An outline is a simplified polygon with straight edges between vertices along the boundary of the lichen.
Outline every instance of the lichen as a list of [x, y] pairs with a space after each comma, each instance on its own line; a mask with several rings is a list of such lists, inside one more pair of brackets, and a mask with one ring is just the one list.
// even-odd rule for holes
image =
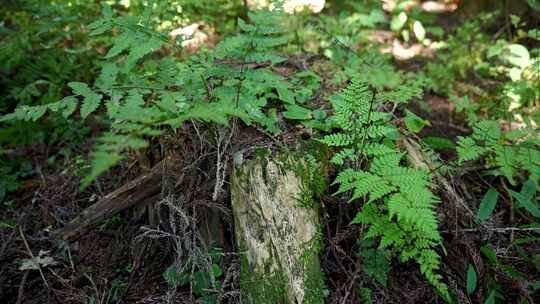
[[[233, 173], [231, 191], [238, 244], [241, 255], [241, 288], [249, 303], [323, 303], [324, 278], [320, 269], [319, 254], [320, 249], [319, 204], [314, 198], [314, 193], [311, 185], [314, 174], [309, 163], [294, 154], [282, 154], [271, 161], [267, 154], [259, 153], [265, 157], [246, 162]], [[308, 209], [299, 208], [299, 204]]]

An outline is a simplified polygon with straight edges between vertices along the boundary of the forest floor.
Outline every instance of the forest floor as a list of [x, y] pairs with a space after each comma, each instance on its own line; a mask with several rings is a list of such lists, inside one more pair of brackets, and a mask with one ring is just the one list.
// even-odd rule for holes
[[[192, 123], [179, 130], [180, 134], [167, 134], [149, 150], [140, 153], [104, 175], [95, 185], [99, 192], [79, 191], [80, 178], [62, 171], [46, 169], [51, 147], [39, 144], [20, 152], [32, 156], [35, 168], [44, 168], [37, 177], [26, 181], [12, 197], [15, 208], [0, 208], [0, 218], [16, 219], [19, 229], [0, 229], [0, 260], [5, 266], [0, 274], [0, 297], [4, 303], [162, 303], [172, 296], [178, 303], [195, 303], [189, 284], [180, 292], [172, 292], [163, 277], [163, 273], [179, 255], [193, 253], [197, 250], [195, 243], [183, 240], [199, 235], [216, 243], [222, 250], [223, 286], [215, 292], [222, 303], [239, 303], [239, 261], [236, 254], [228, 182], [214, 201], [215, 176], [217, 155], [213, 144], [204, 138], [220, 138], [220, 128], [200, 128], [200, 124]], [[414, 263], [392, 263], [386, 288], [366, 281], [359, 272], [358, 237], [363, 226], [349, 224], [358, 207], [341, 201], [331, 195], [332, 189], [322, 200], [324, 214], [321, 262], [328, 291], [327, 303], [362, 303], [357, 286], [370, 286], [374, 303], [436, 303], [438, 297]], [[496, 250], [503, 253], [514, 234], [500, 233], [489, 228], [516, 226], [503, 217], [495, 217], [487, 226], [468, 230], [467, 212], [441, 192], [442, 200], [438, 212], [446, 253], [443, 257], [443, 273], [453, 291], [461, 290], [469, 261], [474, 261], [480, 279], [488, 274], [481, 257], [482, 243], [501, 244]], [[159, 194], [107, 219], [68, 242], [52, 235], [54, 230], [65, 225], [87, 207], [148, 171], [166, 156], [181, 160], [180, 170], [172, 164], [174, 172], [162, 177]], [[436, 136], [451, 139], [471, 133], [465, 122], [453, 120], [455, 108], [448, 98], [428, 94], [421, 103], [414, 103], [410, 110], [431, 121], [431, 126], [425, 128], [418, 136]], [[303, 140], [309, 140], [310, 134], [300, 126], [286, 125], [287, 131], [272, 139], [260, 130], [237, 125], [226, 149], [224, 162], [231, 162], [236, 151], [244, 151], [247, 159], [257, 146], [277, 149], [280, 145], [293, 146]], [[479, 201], [489, 185], [482, 177], [469, 175], [466, 179], [456, 177], [450, 181], [460, 196], [467, 200]], [[20, 270], [17, 262], [39, 253], [44, 258], [49, 257], [53, 266], [40, 270]], [[181, 199], [183, 208], [189, 216], [182, 225], [172, 222], [168, 200], [173, 194]], [[173, 235], [155, 235], [148, 232], [156, 222], [182, 227]], [[501, 273], [497, 273], [519, 294], [528, 296], [527, 287]], [[318, 98], [324, 107], [325, 98], [338, 89], [323, 80], [322, 95]], [[534, 279], [536, 272], [516, 259], [512, 265]], [[449, 150], [441, 153], [442, 160], [449, 161], [457, 159], [455, 153]], [[89, 153], [94, 139], [90, 139], [77, 151], [82, 154]], [[307, 68], [326, 65], [325, 59], [316, 59]], [[218, 215], [218, 221], [205, 219], [211, 209]], [[200, 223], [209, 223], [218, 227], [211, 227], [208, 232], [202, 231]], [[289, 62], [296, 66], [303, 66], [292, 58]], [[282, 67], [286, 77], [291, 66]], [[232, 169], [228, 165], [225, 181], [230, 175]], [[329, 178], [336, 176], [330, 167]], [[402, 67], [414, 71], [414, 65]], [[430, 105], [430, 110], [425, 110], [424, 103]]]
[[[147, 171], [160, 157], [160, 151], [148, 151], [108, 173], [99, 183], [100, 193], [79, 192], [79, 178], [60, 172], [43, 172], [38, 179], [27, 181], [15, 195], [17, 209], [3, 212], [1, 218], [16, 218], [22, 229], [11, 231], [2, 230], [2, 244], [0, 256], [4, 262], [28, 258], [29, 252], [42, 252], [47, 256], [52, 250], [64, 253], [62, 257], [51, 256], [57, 264], [47, 269], [42, 277], [39, 271], [20, 271], [14, 261], [0, 276], [3, 298], [15, 303], [87, 303], [91, 298], [106, 299], [112, 304], [121, 299], [121, 303], [158, 303], [168, 292], [168, 286], [161, 276], [174, 259], [175, 251], [173, 243], [159, 241], [155, 238], [144, 237], [140, 227], [149, 225], [149, 212], [155, 212], [164, 201], [157, 200], [123, 211], [84, 233], [73, 242], [68, 243], [51, 236], [50, 231], [62, 225], [102, 197]], [[197, 132], [185, 129], [183, 142], [174, 142], [178, 137], [169, 134], [168, 150], [175, 151], [185, 164], [192, 164], [179, 176], [167, 176], [175, 182], [174, 190], [163, 186], [162, 195], [181, 192], [186, 203], [182, 206], [193, 215], [201, 215], [217, 205], [221, 235], [219, 242], [224, 254], [222, 267], [232, 279], [229, 286], [223, 286], [221, 296], [225, 302], [235, 303], [238, 299], [239, 262], [234, 253], [233, 226], [231, 220], [230, 200], [227, 184], [216, 202], [211, 200], [214, 189], [214, 177], [200, 172], [214, 172], [216, 162], [210, 143], [200, 141], [205, 136], [196, 137]], [[360, 275], [356, 270], [359, 262], [356, 246], [361, 227], [348, 225], [357, 207], [344, 204], [329, 194], [322, 200], [327, 220], [323, 223], [324, 241], [321, 260], [329, 292], [328, 303], [339, 303], [352, 292], [353, 282], [358, 282]], [[387, 288], [378, 288], [373, 295], [378, 303], [431, 303], [437, 297], [414, 264], [406, 265], [395, 263], [392, 267]], [[475, 243], [481, 236], [475, 233], [451, 232], [461, 216], [453, 203], [443, 201], [442, 206], [447, 206], [441, 224], [449, 251], [444, 259], [446, 267], [454, 268], [453, 272], [464, 273], [463, 255], [478, 256], [479, 252]], [[425, 113], [417, 106], [418, 113], [432, 120], [433, 126], [425, 129], [421, 135], [443, 136], [451, 139], [466, 133], [468, 129], [451, 121], [453, 107], [449, 100], [435, 96], [427, 96], [426, 101], [433, 110]], [[310, 139], [301, 128], [292, 125], [273, 141], [254, 128], [238, 128], [228, 151], [249, 151], [257, 147], [272, 147], [280, 144], [291, 145], [300, 138]], [[48, 146], [35, 146], [33, 153], [36, 162], [46, 162]], [[175, 294], [178, 303], [194, 303], [188, 286], [184, 294]], [[193, 218], [193, 225], [181, 233], [194, 234], [200, 218]], [[167, 221], [167, 211], [159, 214], [159, 221]], [[469, 192], [476, 192], [477, 184], [462, 183], [470, 186]], [[359, 303], [359, 299], [351, 297], [347, 303]], [[329, 94], [338, 88], [323, 88]], [[451, 159], [456, 157], [450, 153], [444, 157]], [[154, 204], [148, 209], [145, 204]], [[209, 129], [200, 132], [214, 132]]]

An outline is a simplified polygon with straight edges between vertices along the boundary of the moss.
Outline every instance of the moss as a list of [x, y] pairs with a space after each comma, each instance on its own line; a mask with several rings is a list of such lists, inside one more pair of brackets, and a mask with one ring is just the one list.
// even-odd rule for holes
[[303, 263], [305, 279], [305, 292], [304, 304], [313, 304], [324, 303], [324, 273], [321, 271], [319, 254], [321, 249], [321, 239], [320, 226], [318, 232], [315, 238], [308, 245], [305, 252], [301, 258]]
[[281, 271], [270, 269], [270, 265], [274, 262], [270, 259], [264, 267], [264, 272], [259, 269], [255, 270], [253, 266], [249, 264], [247, 256], [241, 254], [240, 263], [240, 288], [244, 297], [245, 303], [254, 304], [274, 304], [288, 303], [285, 283], [287, 280], [285, 276]]

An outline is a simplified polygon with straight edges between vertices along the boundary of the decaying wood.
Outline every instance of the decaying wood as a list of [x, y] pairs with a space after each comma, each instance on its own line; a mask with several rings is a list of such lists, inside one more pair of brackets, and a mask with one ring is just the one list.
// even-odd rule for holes
[[[236, 167], [231, 180], [231, 192], [232, 206], [235, 224], [235, 233], [241, 260], [240, 286], [245, 297], [246, 303], [323, 303], [323, 278], [319, 262], [319, 222], [316, 204], [301, 205], [298, 200], [306, 191], [303, 178], [291, 168], [294, 164], [285, 165], [281, 162], [264, 159], [255, 159]], [[304, 163], [290, 160], [297, 165]]]
[[66, 240], [76, 239], [87, 230], [103, 220], [108, 218], [128, 208], [148, 202], [153, 198], [157, 199], [157, 195], [161, 192], [162, 183], [162, 179], [171, 168], [178, 168], [178, 160], [171, 157], [167, 157], [156, 165], [148, 172], [127, 183], [116, 190], [108, 194], [95, 203], [84, 210], [75, 218], [63, 227], [53, 232], [53, 236], [60, 237]]

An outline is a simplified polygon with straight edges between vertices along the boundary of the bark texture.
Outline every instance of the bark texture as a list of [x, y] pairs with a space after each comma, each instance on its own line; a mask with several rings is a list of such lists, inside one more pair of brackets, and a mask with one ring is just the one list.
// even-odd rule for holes
[[148, 172], [131, 181], [100, 199], [99, 201], [85, 209], [75, 218], [63, 227], [52, 232], [52, 235], [67, 240], [78, 239], [81, 235], [100, 222], [122, 211], [137, 205], [143, 204], [157, 200], [162, 188], [162, 178], [167, 175], [169, 171], [179, 167], [180, 162], [178, 159], [166, 158], [156, 165]]
[[281, 161], [270, 161], [266, 159], [254, 159], [235, 168], [231, 183], [232, 205], [235, 223], [235, 234], [241, 256], [241, 287], [247, 303], [324, 303], [323, 291], [324, 283], [319, 261], [320, 239], [318, 212], [315, 204], [306, 200], [312, 200], [308, 187], [310, 183], [301, 175], [306, 167], [304, 162], [289, 159]]

